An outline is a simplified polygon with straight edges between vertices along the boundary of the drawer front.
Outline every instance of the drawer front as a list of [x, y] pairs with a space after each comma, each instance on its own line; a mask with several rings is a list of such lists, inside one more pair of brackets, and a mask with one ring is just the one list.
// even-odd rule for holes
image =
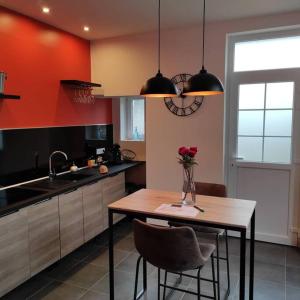
[[35, 275], [53, 263], [60, 259], [60, 249], [59, 226], [58, 196], [51, 199], [28, 207], [28, 218], [29, 240], [30, 264], [31, 276]]
[[102, 182], [100, 181], [83, 187], [83, 204], [84, 226], [84, 240], [87, 241], [99, 234], [103, 231], [103, 227], [102, 202]]
[[68, 254], [83, 244], [84, 240], [83, 214], [82, 189], [77, 189], [76, 191], [70, 192], [59, 196], [59, 204], [60, 226], [61, 255], [62, 257]]
[[125, 187], [125, 176], [124, 172], [123, 172], [114, 176], [106, 178], [102, 181], [103, 187], [103, 192], [105, 192], [115, 187], [116, 186], [120, 185], [124, 185], [124, 189]]
[[[114, 202], [126, 196], [125, 185], [125, 173], [121, 173], [114, 177], [106, 178], [106, 182], [103, 186], [103, 219], [104, 229], [108, 229], [108, 211], [107, 207], [109, 204]], [[114, 223], [118, 222], [118, 221], [124, 217], [124, 215], [120, 214], [114, 214]]]
[[0, 290], [0, 296], [2, 296], [22, 283], [30, 277], [29, 258], [28, 231], [27, 210], [25, 209], [0, 218]]

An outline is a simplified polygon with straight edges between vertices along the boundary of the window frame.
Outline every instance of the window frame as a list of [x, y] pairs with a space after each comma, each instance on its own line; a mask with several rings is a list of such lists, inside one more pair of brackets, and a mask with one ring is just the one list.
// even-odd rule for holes
[[[129, 97], [122, 97], [120, 100], [120, 141], [131, 142], [145, 142], [145, 134], [146, 124], [145, 120], [146, 104], [145, 98], [140, 96], [133, 96]], [[143, 101], [144, 105], [144, 138], [142, 139], [134, 139], [133, 136], [133, 119], [132, 115], [133, 107], [133, 102], [134, 100], [138, 100]]]

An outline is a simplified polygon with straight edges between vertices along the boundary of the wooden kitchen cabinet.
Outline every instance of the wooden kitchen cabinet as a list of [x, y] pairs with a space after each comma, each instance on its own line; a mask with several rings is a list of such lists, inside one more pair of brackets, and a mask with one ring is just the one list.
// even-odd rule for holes
[[[118, 200], [125, 196], [126, 196], [125, 185], [125, 176], [124, 172], [123, 172], [114, 176], [106, 178], [102, 180], [103, 188], [102, 187], [103, 195], [103, 219], [104, 229], [108, 228], [108, 211], [107, 207], [109, 204]], [[120, 214], [114, 214], [114, 223], [118, 222], [118, 221], [124, 217], [124, 215]]]
[[22, 209], [16, 212], [0, 218], [0, 297], [19, 285], [30, 277], [29, 251], [28, 236], [27, 209]]
[[30, 267], [31, 276], [35, 275], [53, 263], [60, 259], [60, 249], [59, 224], [58, 197], [54, 197], [43, 201], [28, 207], [28, 219], [29, 241]]
[[79, 189], [68, 192], [59, 196], [59, 204], [60, 226], [60, 231], [61, 253], [61, 257], [63, 257], [71, 252], [77, 248], [84, 243], [83, 203], [82, 198], [82, 190], [80, 187]]
[[83, 206], [84, 228], [84, 240], [85, 242], [91, 239], [103, 231], [103, 218], [102, 207], [103, 209], [102, 200], [102, 182], [98, 180], [98, 182], [87, 185], [82, 188], [83, 196]]

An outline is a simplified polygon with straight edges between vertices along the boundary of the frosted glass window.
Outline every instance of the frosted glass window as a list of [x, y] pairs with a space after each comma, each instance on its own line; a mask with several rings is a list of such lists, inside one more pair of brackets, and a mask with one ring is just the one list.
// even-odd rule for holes
[[251, 161], [262, 161], [262, 152], [263, 138], [261, 137], [238, 137], [238, 157], [244, 160]]
[[264, 83], [262, 84], [244, 84], [239, 86], [239, 109], [263, 109], [264, 107], [265, 89], [265, 85]]
[[265, 117], [265, 136], [291, 136], [292, 126], [292, 110], [266, 110]]
[[278, 38], [241, 42], [235, 43], [234, 64], [234, 72], [243, 71], [268, 70], [290, 68], [300, 68], [300, 36], [291, 36], [293, 37]]
[[120, 139], [123, 141], [144, 141], [145, 135], [145, 103], [143, 98], [122, 97], [120, 100]]
[[293, 104], [294, 82], [281, 82], [277, 83], [268, 83], [267, 85], [266, 106], [267, 109], [272, 109], [289, 108], [291, 109], [293, 106]]
[[263, 136], [263, 122], [264, 114], [263, 110], [255, 111], [257, 110], [253, 111], [239, 111], [238, 132], [239, 135]]
[[266, 162], [289, 163], [291, 159], [291, 140], [290, 136], [289, 138], [266, 137], [264, 143], [264, 161]]
[[132, 101], [132, 130], [133, 130], [132, 134], [133, 140], [144, 140], [145, 125], [144, 114], [145, 116], [144, 109], [144, 101], [139, 99], [135, 99], [133, 100]]
[[238, 152], [238, 156], [243, 158], [243, 160], [248, 161], [283, 163], [289, 163], [291, 154], [291, 146], [294, 92], [294, 82], [276, 82], [266, 83], [247, 84], [243, 84], [239, 86], [238, 113]]

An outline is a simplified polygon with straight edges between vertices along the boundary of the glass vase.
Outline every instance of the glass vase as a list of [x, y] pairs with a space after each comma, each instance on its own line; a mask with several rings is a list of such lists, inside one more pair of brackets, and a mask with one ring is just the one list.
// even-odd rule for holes
[[183, 182], [182, 197], [181, 201], [183, 205], [195, 205], [196, 201], [196, 194], [194, 180], [193, 175], [193, 166], [183, 166]]

